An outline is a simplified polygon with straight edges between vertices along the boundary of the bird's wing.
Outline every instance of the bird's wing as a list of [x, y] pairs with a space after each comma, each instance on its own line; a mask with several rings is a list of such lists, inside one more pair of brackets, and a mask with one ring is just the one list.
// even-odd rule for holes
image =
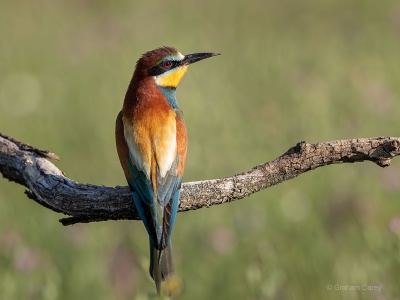
[[177, 166], [179, 165], [180, 157], [178, 153], [176, 158], [171, 168], [167, 173], [165, 177], [161, 177], [160, 173], [158, 173], [157, 181], [158, 201], [159, 206], [163, 207], [163, 211], [162, 232], [160, 239], [160, 245], [163, 250], [169, 243], [170, 238], [174, 224], [178, 208], [182, 178], [182, 176], [178, 176], [177, 171]]
[[155, 243], [157, 240], [156, 227], [154, 223], [152, 215], [150, 211], [150, 207], [153, 197], [153, 191], [150, 180], [146, 176], [143, 171], [139, 170], [136, 166], [131, 157], [130, 150], [125, 139], [125, 133], [123, 121], [123, 116], [122, 111], [117, 115], [115, 133], [117, 150], [121, 165], [132, 194], [133, 199], [138, 212], [147, 230], [151, 240]]
[[178, 109], [175, 109], [176, 117], [175, 119], [176, 123], [176, 158], [170, 169], [167, 173], [165, 177], [159, 177], [158, 182], [158, 198], [161, 199], [165, 206], [164, 213], [162, 242], [161, 245], [168, 245], [178, 209], [183, 173], [186, 159], [187, 143], [187, 137], [186, 128], [182, 112]]
[[[168, 245], [179, 202], [180, 188], [182, 175], [179, 168], [183, 169], [182, 164], [182, 154], [177, 152], [177, 137], [175, 114], [173, 130], [170, 129], [159, 132], [152, 136], [155, 141], [149, 139], [140, 142], [131, 127], [123, 121], [122, 115], [117, 118], [116, 134], [117, 136], [117, 148], [125, 149], [119, 153], [121, 162], [137, 209], [154, 246], [159, 249], [163, 249]], [[175, 152], [171, 162], [171, 148]], [[124, 141], [119, 141], [122, 137]]]

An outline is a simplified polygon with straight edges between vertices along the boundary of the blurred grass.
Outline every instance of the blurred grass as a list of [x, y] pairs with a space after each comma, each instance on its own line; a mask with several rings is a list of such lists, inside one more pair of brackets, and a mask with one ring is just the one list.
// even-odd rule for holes
[[[174, 45], [183, 53], [214, 51], [224, 55], [191, 67], [178, 89], [178, 99], [185, 114], [190, 143], [185, 181], [216, 178], [240, 172], [278, 156], [299, 141], [317, 142], [338, 139], [387, 135], [398, 136], [400, 81], [400, 4], [396, 0], [256, 1], [178, 1], [174, 3], [143, 1], [5, 1], [0, 2], [0, 131], [35, 146], [51, 150], [63, 159], [56, 165], [75, 181], [113, 186], [125, 184], [114, 147], [114, 119], [120, 108], [134, 65], [140, 54], [161, 45]], [[400, 299], [400, 202], [400, 163], [395, 159], [390, 168], [381, 169], [369, 163], [325, 167], [232, 204], [180, 214], [173, 235], [177, 273], [184, 286], [176, 299]], [[138, 222], [121, 221], [78, 225], [64, 229], [57, 221], [61, 216], [40, 207], [24, 196], [22, 187], [0, 179], [0, 299], [150, 299], [156, 290], [148, 275], [148, 241], [142, 225]], [[380, 285], [381, 291], [328, 291], [326, 285]]]

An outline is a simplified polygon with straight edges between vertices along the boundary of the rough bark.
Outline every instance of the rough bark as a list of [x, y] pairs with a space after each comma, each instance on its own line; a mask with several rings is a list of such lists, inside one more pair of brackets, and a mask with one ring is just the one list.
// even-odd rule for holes
[[[261, 190], [298, 176], [303, 173], [324, 166], [332, 164], [361, 162], [367, 160], [371, 161], [382, 167], [388, 167], [392, 158], [400, 154], [400, 137], [378, 137], [334, 141], [312, 144], [301, 142], [276, 159], [257, 166], [246, 172], [229, 177], [218, 179], [183, 183], [179, 211], [188, 211], [241, 199]], [[5, 178], [23, 185], [29, 189], [25, 192], [29, 198], [50, 209], [71, 216], [60, 220], [63, 225], [70, 225], [75, 223], [124, 219], [139, 219], [138, 215], [132, 200], [128, 187], [109, 187], [78, 183], [68, 178], [53, 164], [46, 159], [59, 160], [58, 156], [48, 151], [37, 149], [0, 133], [0, 171]]]

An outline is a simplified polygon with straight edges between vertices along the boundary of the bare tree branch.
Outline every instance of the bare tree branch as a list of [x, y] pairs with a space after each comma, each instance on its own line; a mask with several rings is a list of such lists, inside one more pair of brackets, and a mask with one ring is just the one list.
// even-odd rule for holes
[[[389, 166], [392, 158], [400, 154], [400, 137], [377, 137], [342, 140], [313, 144], [301, 142], [276, 159], [257, 166], [246, 172], [229, 177], [218, 179], [183, 183], [179, 211], [188, 211], [241, 199], [254, 193], [295, 177], [301, 174], [319, 167], [332, 164], [361, 162], [365, 160], [371, 161], [382, 167]], [[23, 185], [29, 189], [26, 193], [28, 197], [51, 210], [71, 216], [60, 220], [63, 225], [69, 225], [81, 222], [88, 222], [123, 219], [139, 219], [138, 215], [128, 188], [118, 186], [114, 188], [87, 184], [80, 184], [64, 176], [62, 172], [45, 158], [59, 160], [58, 156], [48, 151], [37, 149], [0, 133], [0, 171], [5, 178]]]

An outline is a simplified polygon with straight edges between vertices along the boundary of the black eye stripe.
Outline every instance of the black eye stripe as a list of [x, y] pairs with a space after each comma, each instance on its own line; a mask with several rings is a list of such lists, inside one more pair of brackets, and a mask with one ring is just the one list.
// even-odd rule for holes
[[170, 68], [170, 69], [175, 67], [178, 63], [179, 62], [174, 61], [162, 61], [162, 63], [161, 61], [159, 65], [161, 66], [165, 66], [164, 65], [165, 62], [170, 62], [171, 64], [169, 68]]
[[161, 61], [158, 65], [155, 66], [150, 69], [149, 68], [148, 75], [151, 76], [156, 76], [161, 74], [176, 67], [179, 63], [178, 61], [168, 61], [171, 62], [171, 66], [168, 68], [164, 67], [164, 65], [163, 65], [165, 61]]

